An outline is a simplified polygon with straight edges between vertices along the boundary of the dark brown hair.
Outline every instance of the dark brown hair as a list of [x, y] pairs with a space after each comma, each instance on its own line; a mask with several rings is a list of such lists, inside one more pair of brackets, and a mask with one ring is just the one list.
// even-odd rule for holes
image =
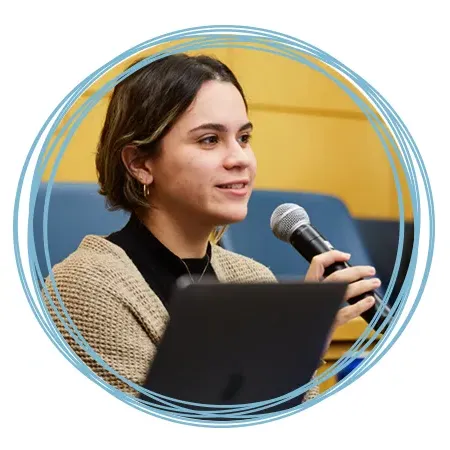
[[141, 68], [115, 86], [107, 112], [96, 153], [96, 166], [101, 195], [106, 196], [109, 209], [122, 209], [130, 212], [148, 205], [143, 192], [143, 187], [128, 171], [122, 161], [121, 154], [124, 147], [128, 145], [135, 145], [143, 155], [157, 157], [160, 141], [192, 103], [204, 82], [214, 80], [232, 83], [240, 92], [247, 109], [247, 104], [242, 88], [234, 75], [228, 67], [217, 59], [207, 56], [190, 56], [186, 54], [177, 54], [164, 57]]

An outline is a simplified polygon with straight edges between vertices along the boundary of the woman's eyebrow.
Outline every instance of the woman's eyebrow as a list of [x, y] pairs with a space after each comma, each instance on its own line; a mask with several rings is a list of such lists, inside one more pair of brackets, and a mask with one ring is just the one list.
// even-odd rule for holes
[[[201, 130], [213, 130], [219, 132], [227, 132], [228, 128], [224, 125], [219, 123], [206, 123], [201, 125], [190, 130], [189, 133], [192, 133]], [[248, 130], [252, 130], [253, 129], [253, 125], [250, 121], [240, 127], [238, 131]]]

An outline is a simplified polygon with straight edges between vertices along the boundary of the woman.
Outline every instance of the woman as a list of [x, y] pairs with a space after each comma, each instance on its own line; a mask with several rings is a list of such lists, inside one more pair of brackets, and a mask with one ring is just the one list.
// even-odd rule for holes
[[[129, 223], [121, 230], [106, 237], [88, 235], [73, 254], [53, 268], [54, 277], [64, 304], [76, 326], [91, 347], [110, 366], [124, 377], [139, 385], [143, 384], [169, 318], [167, 311], [171, 290], [179, 276], [187, 275], [196, 283], [207, 274], [223, 282], [272, 282], [276, 279], [269, 269], [251, 259], [229, 252], [215, 245], [223, 226], [244, 220], [256, 173], [256, 161], [250, 145], [252, 127], [247, 114], [247, 105], [242, 88], [230, 70], [218, 60], [208, 57], [179, 54], [165, 57], [142, 68], [116, 86], [110, 102], [96, 155], [96, 164], [101, 194], [105, 196], [112, 209], [122, 209], [131, 212]], [[379, 285], [379, 280], [360, 280], [375, 274], [371, 267], [354, 267], [330, 275], [326, 280], [348, 282], [347, 299], [372, 290]], [[83, 360], [105, 381], [131, 395], [137, 395], [136, 391], [98, 364], [71, 339], [64, 329], [64, 335]], [[349, 255], [334, 251], [315, 257], [305, 279], [312, 281], [321, 280], [326, 267], [335, 262], [348, 260]], [[339, 326], [356, 317], [373, 305], [373, 298], [366, 299], [340, 310], [334, 326]], [[55, 299], [50, 280], [45, 285]]]

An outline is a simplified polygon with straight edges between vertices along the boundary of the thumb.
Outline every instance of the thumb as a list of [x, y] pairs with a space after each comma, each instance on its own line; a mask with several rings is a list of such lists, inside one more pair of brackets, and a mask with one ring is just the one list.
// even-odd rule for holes
[[336, 250], [332, 250], [315, 256], [311, 261], [311, 263], [305, 278], [306, 281], [321, 281], [327, 267], [331, 266], [334, 262], [341, 262], [348, 261], [351, 255], [347, 253], [341, 252]]

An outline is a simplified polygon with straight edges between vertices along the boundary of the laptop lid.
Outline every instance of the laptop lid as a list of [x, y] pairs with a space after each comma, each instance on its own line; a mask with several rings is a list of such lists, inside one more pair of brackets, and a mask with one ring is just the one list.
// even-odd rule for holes
[[[154, 392], [183, 401], [219, 405], [232, 405], [269, 400], [291, 392], [309, 382], [319, 365], [324, 346], [336, 314], [343, 301], [346, 284], [289, 282], [252, 284], [230, 284], [207, 281], [200, 284], [192, 284], [176, 290], [171, 300], [169, 312], [171, 318], [151, 367], [144, 387]], [[302, 395], [296, 402], [301, 403]]]

